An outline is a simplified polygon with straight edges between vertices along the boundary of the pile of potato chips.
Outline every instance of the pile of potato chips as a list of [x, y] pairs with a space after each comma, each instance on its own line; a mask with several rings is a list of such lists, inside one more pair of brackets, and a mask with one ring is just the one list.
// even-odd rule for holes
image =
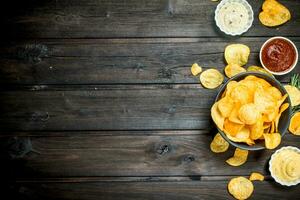
[[281, 136], [278, 132], [278, 125], [281, 114], [284, 111], [289, 107], [289, 103], [283, 103], [287, 97], [287, 94], [283, 96], [280, 91], [265, 80], [252, 75], [250, 75], [240, 81], [229, 81], [222, 96], [212, 107], [211, 110], [211, 115], [213, 120], [220, 130], [224, 132], [229, 139], [234, 142], [241, 142], [250, 145], [255, 144], [256, 140], [265, 140], [265, 146], [269, 149], [274, 149], [281, 143]]

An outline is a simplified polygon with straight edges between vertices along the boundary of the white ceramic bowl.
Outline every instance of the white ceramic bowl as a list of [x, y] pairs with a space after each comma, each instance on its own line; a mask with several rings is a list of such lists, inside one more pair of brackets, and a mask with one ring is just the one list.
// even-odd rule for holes
[[[275, 37], [269, 38], [262, 46], [260, 50], [259, 56], [261, 64], [265, 70], [272, 74], [277, 75], [284, 75], [290, 72], [294, 69], [297, 64], [298, 60], [298, 51], [296, 46], [292, 41], [287, 38], [279, 36], [277, 36]], [[280, 72], [274, 72], [269, 70], [264, 64], [262, 60], [262, 51], [268, 42], [272, 41], [273, 40], [275, 39], [282, 39], [287, 41], [288, 42], [294, 47], [296, 55], [296, 58], [294, 63], [291, 67], [284, 71]]]
[[[251, 27], [254, 19], [254, 16], [252, 8], [250, 4], [245, 0], [222, 0], [218, 5], [215, 11], [215, 20], [216, 24], [221, 31], [228, 35], [235, 36], [240, 35], [248, 31], [250, 27]], [[249, 18], [248, 21], [247, 25], [240, 31], [239, 32], [227, 31], [224, 29], [218, 19], [218, 17], [220, 9], [228, 3], [232, 3], [234, 2], [243, 4], [246, 9], [248, 13]]]
[[296, 185], [300, 183], [300, 179], [297, 180], [293, 182], [284, 182], [278, 179], [276, 175], [273, 171], [272, 168], [272, 164], [274, 159], [276, 155], [277, 154], [278, 154], [282, 151], [287, 150], [291, 150], [299, 153], [300, 155], [300, 150], [298, 148], [291, 146], [287, 146], [283, 147], [279, 149], [275, 152], [273, 153], [269, 162], [269, 170], [271, 174], [271, 175], [275, 180], [278, 183], [285, 186], [292, 186]]

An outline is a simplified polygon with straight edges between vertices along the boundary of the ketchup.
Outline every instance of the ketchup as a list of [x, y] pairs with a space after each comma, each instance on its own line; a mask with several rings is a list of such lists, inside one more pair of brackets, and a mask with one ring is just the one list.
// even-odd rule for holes
[[293, 45], [288, 41], [283, 39], [274, 39], [267, 43], [264, 47], [262, 51], [262, 61], [265, 67], [274, 72], [280, 72], [284, 71], [288, 69], [294, 64], [296, 57], [296, 52]]

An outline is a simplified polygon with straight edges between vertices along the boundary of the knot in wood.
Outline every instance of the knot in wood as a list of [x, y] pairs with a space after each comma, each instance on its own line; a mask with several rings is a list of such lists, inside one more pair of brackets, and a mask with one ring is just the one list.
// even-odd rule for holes
[[30, 139], [26, 137], [10, 137], [1, 142], [1, 148], [5, 154], [5, 157], [9, 157], [11, 159], [20, 158], [24, 156], [28, 153], [32, 151], [32, 145]]
[[183, 161], [187, 163], [189, 163], [195, 161], [195, 157], [192, 155], [186, 155], [185, 157], [184, 155]]
[[157, 153], [161, 155], [168, 153], [170, 150], [170, 149], [169, 145], [165, 144], [161, 145], [157, 150]]
[[18, 48], [17, 51], [17, 58], [23, 60], [24, 60], [28, 62], [36, 63], [41, 61], [41, 58], [47, 56], [48, 50], [47, 46], [40, 44], [29, 44]]
[[31, 117], [31, 121], [48, 121], [50, 117], [48, 112], [41, 112], [37, 111], [37, 112], [32, 113]]

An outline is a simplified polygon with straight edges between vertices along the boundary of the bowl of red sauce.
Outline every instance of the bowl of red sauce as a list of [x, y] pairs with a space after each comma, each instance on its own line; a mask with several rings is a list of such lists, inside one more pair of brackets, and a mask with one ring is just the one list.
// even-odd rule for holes
[[269, 39], [262, 45], [260, 52], [260, 61], [263, 67], [269, 72], [275, 75], [283, 75], [288, 73], [292, 71], [295, 67], [298, 61], [298, 53], [297, 48], [294, 43], [290, 40], [284, 37], [273, 37]]

